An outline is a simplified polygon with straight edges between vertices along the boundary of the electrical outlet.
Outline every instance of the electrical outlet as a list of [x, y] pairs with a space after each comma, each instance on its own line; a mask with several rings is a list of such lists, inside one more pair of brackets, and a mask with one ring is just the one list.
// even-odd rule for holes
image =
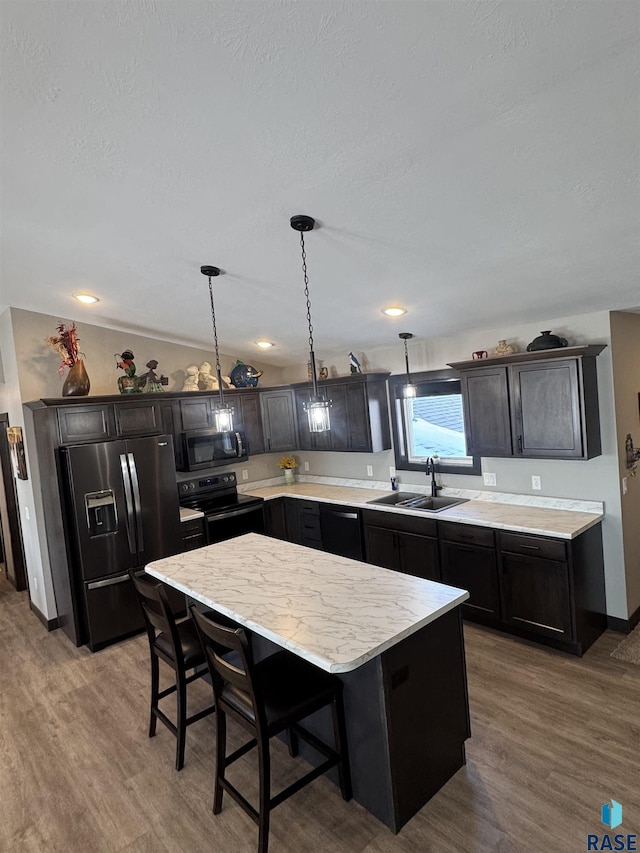
[[29, 507], [25, 505], [24, 510], [26, 520], [29, 520], [30, 518]]
[[496, 486], [496, 473], [484, 473], [483, 476], [484, 481], [484, 485], [491, 486]]
[[531, 479], [532, 489], [535, 490], [541, 490], [541, 477], [537, 475], [532, 475]]
[[249, 474], [248, 470], [244, 469], [242, 471], [242, 480], [244, 481], [248, 480], [249, 476]]
[[626, 496], [628, 489], [628, 482], [627, 477], [623, 477], [625, 478], [622, 478], [622, 494]]
[[390, 477], [395, 477], [396, 475], [396, 470], [395, 466], [390, 466], [389, 469], [389, 473]]
[[367, 465], [367, 476], [372, 477], [373, 475], [373, 466], [369, 465]]
[[307, 472], [309, 471], [309, 463], [308, 461], [304, 461], [304, 471]]

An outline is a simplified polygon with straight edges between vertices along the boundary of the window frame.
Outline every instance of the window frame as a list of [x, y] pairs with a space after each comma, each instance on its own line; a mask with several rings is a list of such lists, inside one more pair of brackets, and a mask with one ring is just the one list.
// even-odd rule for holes
[[[403, 470], [425, 472], [425, 464], [409, 461], [407, 450], [408, 446], [405, 407], [400, 405], [400, 420], [397, 413], [398, 407], [397, 402], [404, 400], [403, 389], [407, 381], [406, 374], [390, 376], [388, 380], [390, 409], [390, 413], [396, 470]], [[442, 388], [444, 382], [451, 383], [450, 393], [461, 393], [461, 381], [455, 370], [450, 369], [411, 373], [411, 380], [416, 389], [416, 397], [429, 396], [429, 389]], [[471, 455], [471, 464], [464, 465], [454, 464], [439, 461], [437, 469], [440, 473], [465, 475], [479, 475], [481, 471], [481, 459], [479, 454]], [[466, 432], [466, 412], [465, 414], [465, 434]]]

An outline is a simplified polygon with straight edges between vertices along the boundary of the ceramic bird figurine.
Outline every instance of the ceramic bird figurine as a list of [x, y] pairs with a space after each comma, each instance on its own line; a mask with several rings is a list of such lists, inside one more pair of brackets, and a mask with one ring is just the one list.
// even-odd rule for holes
[[352, 351], [349, 353], [350, 365], [350, 370], [351, 374], [357, 374], [362, 373], [361, 366], [359, 361]]

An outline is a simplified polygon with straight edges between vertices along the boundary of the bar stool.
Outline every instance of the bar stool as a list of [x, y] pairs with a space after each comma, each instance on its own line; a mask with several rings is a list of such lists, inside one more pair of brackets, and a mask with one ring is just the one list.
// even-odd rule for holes
[[[135, 574], [131, 568], [129, 572], [140, 602], [148, 638], [151, 664], [151, 695], [149, 737], [156, 735], [156, 724], [159, 719], [177, 738], [175, 770], [181, 770], [184, 765], [186, 727], [213, 713], [216, 707], [212, 705], [191, 716], [187, 717], [187, 685], [207, 674], [206, 660], [192, 619], [177, 621], [172, 613], [163, 584]], [[159, 660], [163, 660], [175, 671], [175, 684], [159, 692]], [[175, 725], [158, 706], [160, 700], [173, 693], [177, 693], [177, 712]], [[186, 676], [189, 669], [197, 670], [191, 675]]]
[[[244, 628], [233, 629], [217, 623], [191, 605], [190, 609], [207, 658], [216, 706], [216, 767], [213, 812], [217, 815], [221, 810], [224, 791], [228, 792], [259, 827], [258, 853], [267, 853], [270, 815], [271, 810], [332, 767], [337, 766], [342, 797], [347, 801], [351, 799], [351, 782], [347, 751], [341, 680], [284, 650], [255, 664]], [[298, 737], [304, 740], [324, 757], [325, 761], [272, 798], [270, 791], [270, 762], [269, 739], [289, 729], [289, 751], [292, 756], [298, 755]], [[259, 810], [255, 809], [225, 777], [225, 769], [257, 745], [259, 768]], [[331, 747], [301, 726], [298, 721], [331, 704], [335, 747]], [[252, 735], [252, 739], [231, 754], [226, 756], [226, 720], [227, 714]], [[242, 665], [231, 662], [229, 652], [238, 654]]]

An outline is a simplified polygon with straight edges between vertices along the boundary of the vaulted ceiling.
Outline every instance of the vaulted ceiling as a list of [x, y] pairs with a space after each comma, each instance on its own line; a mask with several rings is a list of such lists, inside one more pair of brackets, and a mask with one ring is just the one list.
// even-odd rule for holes
[[[86, 0], [47, 2], [2, 0], [2, 212], [1, 303], [163, 338], [210, 345], [209, 291], [199, 265], [218, 264], [226, 273], [214, 283], [221, 349], [255, 357], [259, 337], [277, 345], [259, 358], [279, 365], [306, 357], [307, 331], [298, 234], [288, 227], [291, 214], [311, 214], [320, 224], [306, 239], [315, 340], [321, 350], [360, 350], [392, 344], [406, 327], [419, 338], [640, 304], [638, 42], [640, 5], [634, 0], [455, 2], [451, 0], [324, 2], [182, 0]], [[379, 309], [396, 302], [410, 312], [401, 321], [384, 318]], [[90, 291], [102, 300], [90, 309], [70, 299], [77, 291]]]

